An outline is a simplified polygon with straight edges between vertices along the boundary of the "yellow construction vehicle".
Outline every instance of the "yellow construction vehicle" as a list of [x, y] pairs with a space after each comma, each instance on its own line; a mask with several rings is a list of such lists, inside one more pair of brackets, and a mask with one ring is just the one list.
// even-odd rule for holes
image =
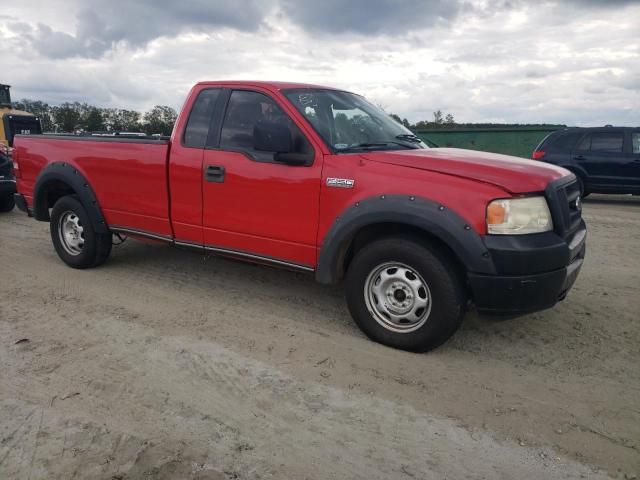
[[12, 146], [13, 138], [16, 134], [38, 134], [42, 133], [40, 119], [36, 116], [30, 113], [13, 109], [11, 101], [9, 85], [0, 84], [0, 145]]

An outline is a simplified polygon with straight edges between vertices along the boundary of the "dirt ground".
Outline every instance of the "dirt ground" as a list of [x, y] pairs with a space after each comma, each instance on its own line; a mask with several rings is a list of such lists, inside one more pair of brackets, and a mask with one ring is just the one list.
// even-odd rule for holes
[[132, 241], [116, 248], [105, 267], [81, 272], [64, 266], [53, 251], [47, 226], [16, 212], [0, 216], [0, 479], [323, 479], [636, 478], [640, 471], [640, 198], [592, 196], [584, 203], [584, 214], [589, 226], [587, 259], [579, 280], [566, 300], [551, 310], [508, 321], [487, 320], [470, 311], [457, 335], [437, 351], [421, 355], [392, 350], [365, 339], [350, 319], [339, 288], [320, 287], [308, 276]]

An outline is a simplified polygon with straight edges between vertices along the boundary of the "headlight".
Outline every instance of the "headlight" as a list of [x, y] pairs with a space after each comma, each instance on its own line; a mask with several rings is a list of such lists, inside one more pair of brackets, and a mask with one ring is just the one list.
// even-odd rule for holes
[[489, 234], [522, 234], [539, 233], [553, 230], [553, 224], [550, 212], [545, 198], [541, 196], [529, 197], [493, 200], [487, 207], [487, 229]]

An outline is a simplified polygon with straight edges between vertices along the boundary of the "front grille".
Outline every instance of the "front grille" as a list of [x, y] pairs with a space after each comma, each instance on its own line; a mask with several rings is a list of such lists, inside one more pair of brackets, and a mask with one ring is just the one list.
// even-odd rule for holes
[[581, 202], [579, 186], [575, 176], [572, 175], [553, 182], [547, 187], [545, 193], [553, 219], [554, 225], [554, 229], [558, 235], [565, 239], [571, 236], [577, 231], [580, 226], [582, 218], [581, 213]]
[[565, 223], [568, 235], [574, 233], [579, 227], [581, 220], [581, 202], [579, 185], [577, 181], [566, 184], [558, 193], [563, 201], [563, 214], [565, 218]]

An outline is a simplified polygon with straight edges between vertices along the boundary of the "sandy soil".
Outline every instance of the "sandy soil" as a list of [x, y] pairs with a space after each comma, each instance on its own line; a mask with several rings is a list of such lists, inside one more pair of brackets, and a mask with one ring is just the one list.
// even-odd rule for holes
[[590, 227], [586, 264], [570, 297], [552, 310], [508, 321], [485, 320], [470, 312], [457, 336], [435, 352], [423, 355], [409, 354], [372, 343], [359, 332], [348, 315], [340, 289], [318, 286], [311, 277], [132, 241], [114, 249], [111, 260], [102, 268], [80, 272], [64, 266], [54, 253], [46, 225], [15, 212], [0, 217], [0, 479], [222, 479], [293, 478], [297, 479], [548, 478], [635, 478], [640, 472], [640, 197], [596, 197], [585, 202], [584, 213]]

